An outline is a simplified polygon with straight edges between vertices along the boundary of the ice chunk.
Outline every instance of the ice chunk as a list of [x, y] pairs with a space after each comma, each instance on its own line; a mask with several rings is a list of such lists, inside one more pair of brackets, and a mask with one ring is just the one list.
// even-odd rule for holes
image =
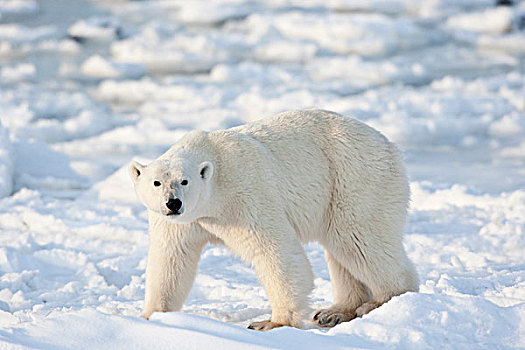
[[122, 33], [120, 22], [118, 19], [111, 17], [93, 17], [86, 19], [77, 21], [69, 28], [68, 32], [70, 37], [78, 41], [81, 41], [87, 39], [109, 41], [120, 37]]
[[14, 15], [29, 15], [38, 12], [39, 8], [38, 3], [34, 0], [2, 0], [0, 3], [0, 19], [5, 16]]
[[0, 69], [0, 82], [9, 83], [16, 83], [20, 82], [34, 79], [36, 75], [36, 69], [33, 64], [25, 63], [9, 66], [5, 66]]
[[84, 75], [97, 78], [137, 78], [143, 76], [146, 70], [143, 64], [124, 63], [114, 62], [110, 60], [106, 59], [99, 55], [95, 55], [88, 58], [81, 66], [81, 70]]
[[196, 34], [180, 31], [178, 26], [162, 24], [156, 24], [144, 28], [137, 34], [125, 40], [111, 43], [111, 52], [116, 61], [143, 64], [147, 66], [148, 70], [156, 72], [179, 72], [192, 73], [210, 70], [214, 65], [229, 60], [229, 55], [224, 47], [224, 41], [209, 35]]
[[447, 21], [447, 25], [452, 28], [472, 31], [482, 33], [501, 33], [511, 30], [513, 15], [512, 9], [505, 7], [497, 7], [495, 8], [490, 8], [481, 12], [462, 14], [450, 17]]

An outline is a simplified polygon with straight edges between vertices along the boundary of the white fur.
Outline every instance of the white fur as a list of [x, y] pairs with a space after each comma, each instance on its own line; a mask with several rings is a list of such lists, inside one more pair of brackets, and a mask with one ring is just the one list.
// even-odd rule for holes
[[[300, 327], [308, 307], [308, 296], [313, 287], [312, 271], [301, 244], [316, 240], [324, 246], [334, 290], [334, 307], [322, 311], [324, 316], [343, 315], [343, 321], [362, 315], [397, 295], [418, 289], [417, 275], [403, 248], [402, 238], [409, 195], [409, 190], [401, 157], [396, 147], [377, 131], [358, 121], [322, 110], [289, 111], [254, 123], [222, 131], [189, 133], [162, 156], [146, 167], [134, 163], [129, 167], [138, 196], [148, 209], [150, 225], [150, 245], [146, 275], [146, 298], [143, 316], [147, 318], [155, 311], [172, 311], [180, 309], [192, 285], [202, 249], [207, 242], [225, 244], [232, 252], [254, 266], [258, 277], [265, 288], [272, 308], [271, 324]], [[183, 204], [183, 213], [167, 216], [166, 202], [171, 198], [179, 198]], [[153, 181], [160, 181], [162, 186], [153, 186]], [[189, 181], [185, 187], [180, 184], [183, 180]]]

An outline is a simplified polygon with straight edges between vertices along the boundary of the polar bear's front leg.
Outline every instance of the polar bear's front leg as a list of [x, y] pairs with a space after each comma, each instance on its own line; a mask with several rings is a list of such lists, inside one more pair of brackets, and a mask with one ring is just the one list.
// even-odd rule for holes
[[144, 308], [141, 317], [148, 319], [153, 312], [179, 311], [190, 292], [195, 277], [202, 249], [208, 241], [209, 235], [196, 224], [171, 224], [160, 218], [158, 214], [149, 213], [150, 227], [150, 243], [146, 271], [146, 286]]
[[282, 326], [302, 327], [304, 317], [308, 311], [308, 297], [313, 287], [313, 275], [309, 261], [301, 244], [290, 226], [289, 231], [274, 227], [270, 233], [262, 231], [262, 237], [258, 237], [259, 248], [252, 261], [259, 279], [265, 289], [272, 308], [271, 320], [252, 323], [248, 328], [265, 331]]
[[272, 309], [272, 315], [270, 320], [252, 323], [248, 328], [263, 331], [282, 326], [289, 326], [301, 328], [304, 318], [308, 311], [308, 296], [313, 288], [313, 274], [304, 250], [293, 229], [287, 222], [280, 225], [276, 218], [265, 220], [264, 227], [241, 228], [237, 227], [221, 231], [220, 237], [232, 252], [254, 266], [259, 280], [265, 289]]

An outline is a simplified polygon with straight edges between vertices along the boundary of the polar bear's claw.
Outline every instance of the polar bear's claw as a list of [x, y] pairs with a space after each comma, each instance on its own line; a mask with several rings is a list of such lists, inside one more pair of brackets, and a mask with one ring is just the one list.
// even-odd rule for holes
[[356, 317], [355, 311], [330, 308], [326, 309], [319, 310], [314, 316], [312, 320], [322, 327], [333, 327], [338, 324], [344, 322], [350, 321]]
[[265, 332], [275, 328], [279, 328], [285, 325], [267, 320], [265, 321], [253, 322], [246, 328]]

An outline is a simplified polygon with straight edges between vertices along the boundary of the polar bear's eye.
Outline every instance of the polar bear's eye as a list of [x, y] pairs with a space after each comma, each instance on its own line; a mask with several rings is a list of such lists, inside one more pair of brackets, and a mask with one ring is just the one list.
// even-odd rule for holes
[[154, 181], [153, 184], [155, 187], [158, 187], [162, 184], [158, 181]]
[[181, 180], [181, 185], [184, 186], [185, 186], [189, 183], [188, 182], [187, 180], [183, 180], [182, 182]]

